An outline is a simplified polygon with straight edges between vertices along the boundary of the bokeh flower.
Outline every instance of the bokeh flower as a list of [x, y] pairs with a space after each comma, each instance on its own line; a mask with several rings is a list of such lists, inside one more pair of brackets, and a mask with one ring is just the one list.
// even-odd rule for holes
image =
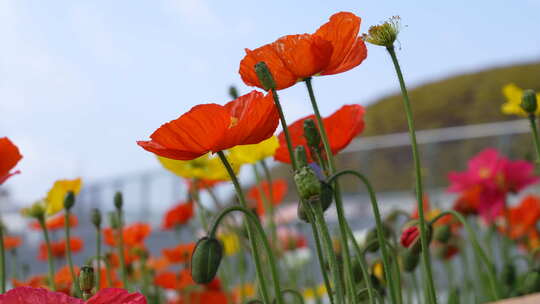
[[186, 263], [191, 259], [191, 255], [194, 249], [196, 244], [194, 243], [186, 243], [184, 244], [180, 244], [174, 247], [170, 248], [166, 248], [162, 250], [163, 256], [164, 256], [172, 263]]
[[538, 230], [537, 229], [536, 225], [540, 219], [540, 197], [533, 195], [528, 195], [522, 199], [519, 205], [508, 209], [508, 227], [501, 229], [503, 233], [508, 230], [510, 238], [515, 239], [526, 238], [529, 234], [529, 232]]
[[254, 65], [261, 61], [266, 63], [276, 83], [276, 90], [288, 88], [297, 82], [312, 76], [338, 74], [349, 70], [359, 65], [367, 56], [367, 51], [364, 41], [358, 36], [361, 18], [349, 12], [340, 12], [331, 16], [329, 21], [323, 25], [313, 34], [288, 35], [280, 38], [274, 42], [252, 50], [246, 49], [246, 54], [240, 63], [239, 72], [245, 84], [249, 86], [256, 86], [264, 89], [255, 72]]
[[[123, 241], [125, 246], [130, 247], [138, 247], [143, 246], [146, 238], [150, 235], [151, 231], [151, 227], [149, 224], [141, 222], [137, 222], [126, 226], [123, 229]], [[104, 235], [104, 240], [106, 244], [113, 247], [117, 245], [116, 235], [115, 231], [111, 228], [106, 228], [102, 230]]]
[[194, 214], [193, 201], [189, 201], [187, 202], [182, 202], [178, 204], [167, 210], [163, 218], [162, 228], [168, 230], [173, 229], [179, 226], [185, 225], [192, 218]]
[[48, 215], [53, 215], [64, 209], [64, 200], [68, 192], [73, 192], [77, 195], [80, 191], [82, 186], [82, 182], [81, 178], [70, 180], [57, 180], [49, 191], [45, 199], [46, 211]]
[[[331, 150], [334, 155], [349, 145], [353, 138], [360, 134], [364, 128], [364, 115], [365, 111], [363, 107], [359, 105], [345, 105], [331, 115], [323, 119], [323, 121], [328, 137]], [[290, 133], [293, 147], [303, 145], [308, 157], [308, 162], [312, 162], [313, 158], [304, 136], [304, 121], [308, 119], [316, 120], [314, 115], [309, 115], [292, 123], [288, 128]], [[290, 156], [287, 147], [284, 134], [282, 131], [278, 136], [280, 144], [275, 154], [275, 159], [282, 162], [290, 163]]]
[[[51, 246], [52, 256], [55, 258], [64, 258], [66, 254], [66, 242], [65, 238], [55, 242], [51, 242]], [[70, 240], [71, 252], [72, 254], [80, 252], [83, 248], [84, 242], [81, 238], [75, 237], [71, 237]], [[47, 260], [48, 254], [46, 245], [44, 242], [40, 244], [38, 258], [41, 260]]]
[[12, 143], [10, 139], [6, 137], [2, 137], [0, 140], [0, 186], [10, 177], [21, 172], [17, 170], [13, 172], [11, 171], [17, 164], [22, 158], [22, 156], [17, 146]]
[[4, 247], [6, 251], [12, 250], [17, 248], [21, 246], [22, 242], [22, 239], [19, 237], [6, 235], [5, 237], [4, 235]]
[[[502, 90], [503, 94], [506, 98], [506, 102], [501, 106], [501, 109], [504, 114], [512, 115], [516, 115], [524, 117], [528, 117], [528, 113], [524, 111], [522, 107], [521, 108], [522, 98], [524, 90], [520, 88], [516, 85], [511, 83], [504, 86]], [[540, 115], [540, 106], [536, 110], [535, 115]], [[540, 93], [536, 93], [537, 100], [540, 100]]]
[[188, 112], [178, 118], [163, 125], [150, 136], [151, 140], [137, 142], [141, 147], [162, 157], [179, 160], [190, 160], [195, 159], [209, 152], [216, 152], [223, 151], [238, 145], [255, 144], [271, 137], [277, 127], [279, 118], [271, 93], [265, 95], [255, 90], [230, 102], [223, 106], [215, 104], [204, 104], [195, 106]]
[[266, 158], [274, 155], [276, 150], [279, 146], [279, 142], [276, 136], [273, 136], [259, 143], [250, 145], [244, 145], [236, 146], [230, 149], [230, 161], [239, 164], [253, 164], [257, 162]]
[[[48, 230], [52, 231], [57, 230], [64, 229], [65, 225], [65, 215], [63, 214], [59, 214], [54, 216], [47, 219], [45, 223], [46, 226]], [[69, 218], [69, 226], [72, 228], [77, 227], [78, 223], [78, 219], [76, 215], [70, 213]], [[31, 229], [37, 230], [41, 230], [41, 227], [38, 221], [33, 221], [30, 225]]]
[[218, 236], [218, 239], [222, 242], [224, 250], [225, 255], [227, 256], [231, 256], [236, 254], [241, 251], [239, 250], [241, 249], [240, 244], [240, 240], [237, 234], [235, 233], [230, 232], [226, 233], [223, 233]]
[[[208, 153], [192, 160], [183, 161], [181, 160], [176, 160], [158, 156], [159, 161], [163, 167], [178, 176], [184, 178], [196, 180], [211, 180], [215, 181], [220, 180], [229, 180], [230, 177], [221, 161], [218, 157], [213, 157]], [[236, 162], [231, 162], [231, 165], [236, 174], [238, 171], [240, 165]]]
[[[281, 204], [287, 192], [287, 182], [282, 179], [277, 179], [279, 180], [274, 180], [270, 186], [267, 181], [263, 181], [259, 184], [252, 187], [249, 191], [247, 195], [248, 197], [256, 202], [256, 212], [259, 216], [263, 216], [266, 213], [264, 200], [266, 200], [268, 204], [272, 204], [274, 206]], [[263, 193], [261, 193], [261, 188], [262, 190]]]

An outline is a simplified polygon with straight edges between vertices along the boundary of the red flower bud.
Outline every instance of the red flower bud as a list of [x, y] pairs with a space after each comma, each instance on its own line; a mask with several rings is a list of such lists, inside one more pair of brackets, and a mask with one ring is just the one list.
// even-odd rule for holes
[[414, 225], [414, 226], [409, 227], [403, 231], [402, 236], [401, 234], [400, 242], [403, 247], [408, 248], [416, 241], [419, 239], [420, 235], [420, 231], [418, 227], [419, 226]]

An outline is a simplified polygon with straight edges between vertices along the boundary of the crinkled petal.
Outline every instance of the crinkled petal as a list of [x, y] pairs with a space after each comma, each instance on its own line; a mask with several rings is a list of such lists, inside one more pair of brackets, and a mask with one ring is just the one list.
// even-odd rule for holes
[[87, 301], [86, 304], [146, 304], [147, 302], [143, 294], [137, 292], [133, 293], [130, 293], [124, 289], [116, 288], [106, 288], [101, 290]]
[[[53, 292], [43, 288], [37, 288], [22, 286], [10, 290], [4, 294], [0, 295], [0, 304], [82, 304], [85, 302], [83, 300], [71, 297], [63, 293], [57, 292]], [[144, 302], [138, 302], [141, 303], [146, 303]]]
[[271, 44], [268, 44], [253, 50], [245, 49], [246, 55], [241, 61], [240, 64], [239, 72], [244, 83], [249, 86], [255, 86], [264, 89], [257, 77], [254, 66], [259, 62], [265, 62], [269, 69], [276, 83], [276, 89], [279, 90], [287, 88], [293, 85], [298, 81], [298, 77], [290, 71], [278, 55]]

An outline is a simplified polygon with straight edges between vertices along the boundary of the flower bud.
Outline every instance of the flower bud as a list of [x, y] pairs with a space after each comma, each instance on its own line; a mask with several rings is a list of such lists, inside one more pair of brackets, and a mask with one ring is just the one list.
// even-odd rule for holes
[[[406, 248], [410, 249], [412, 253], [418, 254], [421, 250], [421, 241], [419, 223], [416, 221], [412, 221], [407, 225], [402, 234], [400, 240], [401, 245]], [[427, 237], [428, 245], [431, 241], [432, 231], [432, 227], [426, 223], [427, 233]]]
[[119, 191], [117, 191], [114, 196], [114, 203], [115, 207], [117, 210], [121, 210], [123, 206], [123, 196], [121, 192]]
[[64, 208], [69, 211], [74, 205], [75, 203], [75, 195], [73, 191], [69, 191], [65, 197], [64, 202]]
[[439, 226], [434, 229], [434, 239], [442, 243], [446, 243], [450, 240], [451, 234], [452, 236], [451, 227], [448, 225], [441, 225], [443, 226]]
[[380, 25], [372, 26], [368, 29], [368, 34], [363, 34], [362, 36], [364, 41], [376, 45], [388, 47], [392, 47], [399, 33], [400, 29], [400, 16], [394, 16], [387, 21]]
[[321, 147], [321, 139], [319, 131], [313, 119], [306, 119], [303, 126], [304, 128], [304, 136], [306, 139], [308, 147], [312, 150], [319, 151]]
[[240, 96], [239, 95], [237, 88], [235, 86], [231, 85], [229, 88], [229, 94], [231, 98], [236, 99]]
[[[319, 198], [323, 212], [327, 210], [332, 204], [334, 195], [334, 191], [331, 185], [323, 181], [320, 182], [321, 193]], [[304, 221], [309, 223], [309, 219], [306, 213], [305, 205], [303, 203], [299, 203], [297, 209], [298, 218]], [[305, 203], [311, 203], [306, 201]], [[313, 203], [313, 200], [310, 201]]]
[[268, 67], [265, 62], [259, 62], [254, 66], [255, 72], [261, 84], [266, 91], [276, 88], [276, 84], [272, 75]]
[[294, 175], [294, 179], [300, 198], [305, 201], [308, 202], [314, 199], [320, 200], [321, 190], [321, 184], [316, 175], [314, 171], [309, 166], [305, 166], [300, 168], [296, 171]]
[[296, 161], [299, 168], [306, 166], [308, 166], [307, 157], [306, 152], [304, 146], [297, 146], [294, 152]]
[[218, 270], [223, 254], [223, 248], [219, 240], [211, 237], [202, 237], [197, 243], [193, 252], [191, 260], [191, 273], [194, 281], [201, 284], [208, 283], [214, 279]]
[[522, 101], [520, 105], [523, 110], [529, 114], [533, 114], [536, 112], [537, 108], [537, 101], [536, 94], [534, 90], [526, 89], [523, 93], [522, 97]]
[[408, 249], [403, 252], [401, 256], [402, 258], [402, 267], [405, 272], [409, 272], [409, 273], [414, 271], [418, 265], [420, 260], [420, 255], [413, 252], [410, 252], [412, 251]]
[[83, 292], [84, 293], [91, 293], [93, 288], [94, 288], [94, 280], [95, 276], [93, 267], [88, 265], [85, 265], [81, 267], [79, 275], [79, 284], [80, 288]]
[[24, 208], [21, 212], [23, 216], [30, 217], [40, 220], [45, 218], [46, 209], [44, 204], [43, 201], [37, 201], [29, 207], [28, 208]]
[[102, 218], [100, 210], [97, 208], [93, 208], [92, 210], [91, 217], [91, 221], [93, 225], [97, 228], [100, 228], [101, 226]]
[[[380, 245], [378, 241], [377, 229], [376, 228], [372, 228], [367, 234], [366, 239], [366, 243], [369, 247], [368, 246], [367, 251], [372, 252], [376, 252], [379, 248]], [[382, 226], [383, 230], [383, 236], [384, 238], [388, 238], [392, 236], [391, 228], [387, 225], [383, 224]]]

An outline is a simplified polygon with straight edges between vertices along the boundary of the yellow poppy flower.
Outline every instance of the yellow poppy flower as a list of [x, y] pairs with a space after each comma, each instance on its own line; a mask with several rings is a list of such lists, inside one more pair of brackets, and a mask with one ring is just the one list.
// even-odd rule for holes
[[[524, 90], [513, 84], [508, 84], [503, 87], [502, 91], [507, 100], [502, 106], [501, 109], [504, 114], [512, 115], [516, 115], [526, 117], [529, 115], [521, 108], [522, 96]], [[540, 107], [538, 107], [534, 115], [540, 116]], [[537, 100], [540, 100], [540, 93], [536, 93]]]
[[[219, 157], [213, 157], [208, 154], [202, 156], [193, 160], [185, 161], [169, 159], [164, 157], [157, 157], [163, 167], [176, 175], [180, 177], [192, 179], [219, 180], [230, 180], [229, 174], [227, 172]], [[237, 173], [240, 165], [229, 157], [228, 158], [235, 173]]]
[[233, 294], [236, 296], [234, 297], [239, 299], [242, 298], [242, 294], [244, 298], [249, 298], [255, 296], [255, 288], [253, 284], [249, 283], [245, 283], [244, 285], [240, 284], [237, 286], [233, 288]]
[[315, 292], [318, 297], [322, 297], [326, 295], [327, 291], [326, 287], [324, 284], [320, 284], [320, 285], [314, 288], [308, 288], [303, 290], [303, 295], [304, 299], [310, 300], [315, 298]]
[[384, 284], [385, 284], [384, 269], [384, 267], [382, 261], [376, 261], [372, 266], [372, 272], [375, 277], [377, 277], [378, 280]]
[[73, 192], [77, 195], [80, 191], [82, 186], [82, 182], [81, 178], [70, 180], [57, 180], [49, 191], [45, 199], [46, 211], [47, 215], [51, 215], [55, 214], [64, 209], [64, 199], [68, 192]]
[[224, 251], [227, 256], [231, 256], [237, 254], [240, 250], [240, 241], [238, 237], [235, 233], [227, 233], [219, 236], [219, 238], [222, 242], [223, 243]]
[[229, 150], [231, 159], [236, 162], [242, 164], [253, 164], [261, 160], [274, 155], [276, 150], [279, 146], [279, 142], [276, 136], [273, 136], [257, 144], [236, 146]]

